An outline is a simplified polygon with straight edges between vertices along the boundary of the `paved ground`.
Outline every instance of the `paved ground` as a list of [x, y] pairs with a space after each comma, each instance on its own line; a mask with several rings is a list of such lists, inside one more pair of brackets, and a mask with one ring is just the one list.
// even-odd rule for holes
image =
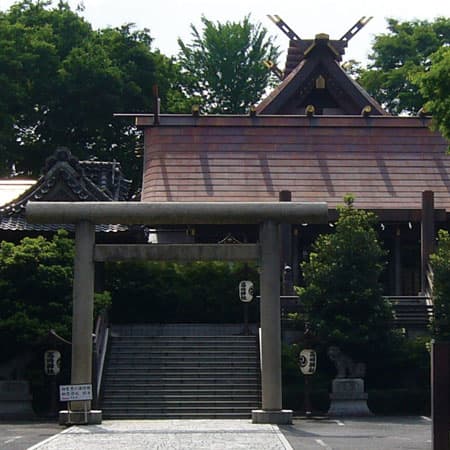
[[368, 418], [333, 420], [328, 419], [304, 420], [294, 419], [293, 426], [280, 426], [280, 429], [295, 450], [404, 450], [426, 450], [431, 449], [431, 424], [430, 419], [423, 417], [372, 417]]
[[34, 423], [0, 424], [0, 450], [129, 450], [158, 449], [181, 450], [237, 450], [241, 449], [252, 450], [324, 450], [431, 450], [431, 421], [426, 417], [373, 417], [371, 418], [331, 420], [322, 418], [312, 419], [294, 419], [294, 424], [290, 426], [254, 425], [247, 420], [153, 420], [131, 421], [105, 421], [98, 426], [62, 428], [53, 423]]
[[0, 450], [23, 450], [61, 431], [61, 427], [54, 422], [56, 421], [48, 422], [20, 422], [8, 423], [0, 422]]
[[33, 450], [97, 450], [101, 449], [116, 450], [130, 449], [135, 450], [157, 450], [161, 449], [180, 450], [205, 450], [209, 449], [232, 450], [244, 449], [249, 450], [287, 450], [292, 449], [276, 425], [255, 425], [246, 420], [142, 420], [140, 421], [104, 421], [101, 425], [69, 428], [48, 441], [33, 447]]

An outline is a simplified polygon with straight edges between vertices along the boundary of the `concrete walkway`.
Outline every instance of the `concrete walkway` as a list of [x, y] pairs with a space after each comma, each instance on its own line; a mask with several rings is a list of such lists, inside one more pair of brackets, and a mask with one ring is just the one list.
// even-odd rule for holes
[[[422, 450], [431, 450], [431, 419], [423, 416], [410, 416], [408, 417], [378, 417], [335, 419], [324, 417], [306, 418], [295, 418], [293, 425], [283, 426], [251, 424], [249, 420], [162, 420], [104, 421], [100, 426], [85, 426], [68, 428], [32, 447], [24, 446], [23, 438], [6, 445], [5, 449], [16, 450], [101, 450], [160, 450], [164, 449], [189, 450], [237, 450], [241, 449], [268, 450], [276, 449], [287, 450]], [[12, 437], [18, 434], [25, 435], [23, 425], [17, 428], [10, 424], [4, 442], [13, 441]], [[34, 425], [27, 430], [36, 432]]]
[[250, 420], [155, 420], [125, 421], [105, 421], [100, 425], [70, 427], [58, 434], [32, 447], [27, 450], [99, 450], [103, 449], [114, 450], [156, 450], [160, 449], [181, 450], [204, 450], [208, 449], [233, 450], [243, 449], [250, 450], [292, 450], [291, 446], [276, 425], [251, 424]]

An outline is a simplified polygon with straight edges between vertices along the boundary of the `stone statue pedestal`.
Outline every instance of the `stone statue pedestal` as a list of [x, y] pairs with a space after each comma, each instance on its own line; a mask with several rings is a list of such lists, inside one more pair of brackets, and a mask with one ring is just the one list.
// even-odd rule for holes
[[364, 380], [361, 378], [337, 378], [332, 381], [332, 392], [329, 397], [331, 401], [328, 415], [333, 416], [368, 416], [372, 415], [368, 407], [367, 402], [368, 394], [364, 392]]
[[34, 413], [32, 409], [32, 402], [31, 404], [32, 397], [30, 393], [28, 380], [4, 380], [0, 382], [0, 419], [4, 420], [13, 419], [29, 419], [34, 417]]

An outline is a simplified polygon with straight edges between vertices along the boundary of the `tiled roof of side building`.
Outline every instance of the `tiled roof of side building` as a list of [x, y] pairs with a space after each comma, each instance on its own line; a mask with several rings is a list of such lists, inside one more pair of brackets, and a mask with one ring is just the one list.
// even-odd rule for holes
[[[60, 228], [72, 229], [70, 225], [47, 225], [29, 224], [25, 217], [25, 209], [28, 201], [115, 201], [128, 200], [131, 182], [125, 179], [121, 171], [120, 164], [116, 162], [80, 161], [65, 148], [59, 148], [46, 161], [43, 174], [38, 181], [16, 198], [0, 207], [0, 230], [21, 231], [54, 231]], [[96, 228], [101, 231], [121, 231], [128, 228], [120, 225], [103, 225]]]

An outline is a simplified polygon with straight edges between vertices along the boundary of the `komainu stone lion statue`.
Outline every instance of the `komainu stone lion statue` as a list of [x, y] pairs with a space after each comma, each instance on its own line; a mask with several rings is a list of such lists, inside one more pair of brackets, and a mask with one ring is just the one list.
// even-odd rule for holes
[[366, 367], [364, 363], [356, 363], [348, 356], [341, 352], [338, 346], [330, 346], [328, 349], [327, 354], [330, 360], [334, 362], [337, 370], [336, 378], [361, 378], [365, 377]]

